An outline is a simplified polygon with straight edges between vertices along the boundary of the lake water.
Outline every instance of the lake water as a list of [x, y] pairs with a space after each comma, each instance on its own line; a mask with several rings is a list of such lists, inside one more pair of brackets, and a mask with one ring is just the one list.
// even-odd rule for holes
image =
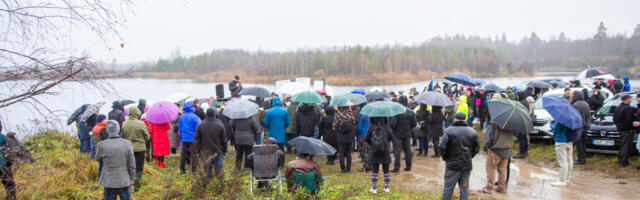
[[[29, 105], [19, 103], [0, 110], [0, 120], [2, 120], [3, 132], [14, 131], [21, 137], [49, 128], [74, 132], [75, 126], [66, 126], [66, 120], [70, 113], [82, 104], [93, 103], [101, 101], [108, 102], [101, 109], [101, 113], [105, 114], [111, 110], [111, 102], [115, 100], [130, 99], [137, 102], [140, 97], [152, 102], [162, 100], [171, 94], [181, 92], [194, 97], [206, 97], [215, 96], [215, 83], [205, 83], [189, 80], [129, 79], [110, 79], [106, 81], [116, 90], [118, 94], [106, 94], [88, 86], [78, 83], [65, 83], [53, 90], [59, 95], [40, 96], [36, 98], [52, 110], [56, 111], [56, 115], [48, 115], [44, 117]], [[416, 82], [418, 83], [395, 85], [383, 85], [363, 87], [345, 86], [332, 86], [335, 94], [344, 94], [358, 88], [363, 88], [368, 90], [373, 87], [377, 87], [397, 91], [401, 90], [406, 91], [415, 86], [420, 92], [427, 85], [428, 81]], [[494, 78], [480, 79], [489, 82], [493, 82], [503, 87], [518, 85], [525, 81], [553, 78], [559, 78], [565, 81], [572, 79], [567, 75], [562, 77], [540, 77], [518, 78]], [[0, 88], [0, 96], [15, 93], [15, 87], [6, 87], [11, 84], [4, 82], [5, 86]], [[244, 87], [257, 86], [265, 87], [271, 91], [275, 89], [275, 85], [242, 83]], [[633, 80], [631, 85], [640, 86], [640, 81]], [[229, 95], [225, 83], [225, 92]]]

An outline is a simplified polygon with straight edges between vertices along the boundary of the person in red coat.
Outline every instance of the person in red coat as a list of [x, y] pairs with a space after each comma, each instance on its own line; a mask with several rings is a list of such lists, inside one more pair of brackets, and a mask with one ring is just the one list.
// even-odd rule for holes
[[170, 153], [170, 148], [168, 135], [167, 131], [171, 128], [169, 122], [162, 124], [156, 124], [150, 123], [149, 131], [152, 139], [153, 156], [157, 157], [156, 162], [158, 168], [164, 168], [168, 167], [164, 164], [164, 156], [169, 155]]

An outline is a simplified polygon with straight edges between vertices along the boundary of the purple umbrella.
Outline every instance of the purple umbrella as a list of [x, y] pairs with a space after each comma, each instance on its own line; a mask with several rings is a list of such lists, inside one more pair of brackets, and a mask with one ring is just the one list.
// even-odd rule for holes
[[163, 124], [168, 122], [174, 119], [178, 114], [179, 110], [177, 106], [173, 103], [166, 101], [162, 101], [156, 103], [152, 105], [146, 113], [146, 119], [150, 122], [154, 124]]

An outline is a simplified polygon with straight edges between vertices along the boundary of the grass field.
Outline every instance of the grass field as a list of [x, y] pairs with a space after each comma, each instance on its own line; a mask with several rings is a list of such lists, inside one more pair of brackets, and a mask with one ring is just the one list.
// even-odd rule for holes
[[[102, 199], [103, 188], [97, 184], [97, 163], [87, 155], [83, 155], [78, 152], [79, 143], [76, 137], [61, 133], [51, 131], [42, 133], [23, 141], [32, 151], [36, 164], [21, 164], [14, 168], [14, 175], [17, 181], [19, 199]], [[234, 154], [231, 150], [224, 160], [225, 177], [223, 182], [215, 178], [204, 188], [202, 174], [192, 175], [181, 175], [178, 169], [179, 157], [166, 157], [169, 167], [165, 169], [159, 169], [149, 162], [145, 164], [141, 190], [132, 195], [134, 199], [262, 199], [266, 198], [281, 199], [306, 199], [313, 198], [305, 193], [291, 194], [285, 192], [281, 194], [274, 193], [261, 193], [251, 196], [248, 188], [249, 174], [247, 170], [237, 173], [233, 171]], [[325, 156], [316, 159], [324, 173], [326, 180], [317, 196], [317, 199], [440, 199], [439, 193], [431, 191], [423, 191], [403, 190], [400, 185], [404, 185], [408, 181], [412, 181], [410, 176], [396, 179], [392, 178], [391, 193], [369, 194], [370, 182], [370, 173], [353, 172], [342, 174], [337, 166], [325, 166]], [[354, 161], [354, 171], [358, 169], [360, 165], [358, 161]], [[287, 155], [287, 160], [293, 159], [292, 155]], [[379, 185], [382, 186], [383, 182], [381, 177]]]

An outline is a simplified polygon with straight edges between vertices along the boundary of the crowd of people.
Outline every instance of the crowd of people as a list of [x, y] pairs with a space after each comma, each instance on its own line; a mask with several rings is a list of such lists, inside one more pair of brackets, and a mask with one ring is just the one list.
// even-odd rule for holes
[[[327, 156], [326, 164], [332, 167], [338, 159], [341, 173], [351, 173], [353, 163], [352, 151], [357, 150], [362, 164], [359, 172], [371, 172], [371, 193], [378, 193], [379, 172], [382, 167], [384, 185], [383, 192], [390, 192], [391, 173], [399, 173], [404, 159], [404, 171], [411, 171], [414, 157], [429, 156], [429, 149], [433, 148], [432, 157], [441, 157], [446, 163], [444, 192], [442, 199], [451, 199], [455, 186], [459, 186], [461, 199], [468, 199], [469, 179], [472, 168], [472, 158], [480, 152], [480, 143], [476, 127], [486, 134], [483, 151], [487, 153], [486, 165], [487, 185], [480, 190], [485, 193], [507, 193], [508, 166], [511, 158], [526, 158], [529, 140], [527, 132], [504, 130], [492, 123], [487, 102], [495, 98], [508, 99], [520, 102], [532, 116], [536, 101], [546, 90], [532, 87], [519, 91], [509, 86], [505, 92], [489, 91], [442, 82], [443, 87], [432, 81], [422, 92], [431, 91], [444, 94], [453, 102], [453, 106], [442, 107], [417, 103], [414, 98], [419, 92], [413, 87], [406, 96], [403, 92], [379, 91], [387, 94], [385, 98], [371, 99], [359, 105], [347, 106], [330, 106], [331, 97], [320, 91], [326, 102], [314, 104], [292, 102], [290, 96], [272, 93], [271, 99], [257, 98], [252, 101], [261, 106], [258, 113], [245, 119], [232, 119], [224, 115], [224, 106], [202, 109], [198, 100], [180, 103], [180, 113], [175, 119], [163, 124], [155, 124], [146, 120], [145, 113], [150, 107], [143, 98], [137, 104], [126, 108], [118, 102], [112, 103], [113, 110], [106, 115], [96, 113], [82, 123], [77, 115], [76, 123], [81, 152], [90, 154], [99, 164], [99, 183], [104, 186], [104, 199], [130, 199], [132, 186], [134, 192], [139, 190], [145, 162], [153, 159], [157, 168], [167, 168], [164, 157], [175, 155], [180, 148], [180, 172], [185, 175], [188, 164], [193, 174], [198, 168], [197, 163], [201, 162], [208, 178], [223, 177], [222, 163], [229, 144], [235, 148], [235, 171], [253, 167], [253, 147], [263, 142], [277, 145], [281, 155], [296, 154], [296, 159], [285, 165], [285, 178], [289, 181], [291, 190], [303, 187], [313, 192], [319, 189], [323, 177], [319, 166], [314, 160], [314, 155], [299, 153], [287, 142], [299, 136], [318, 138], [335, 148], [336, 154]], [[560, 168], [560, 178], [553, 186], [566, 185], [571, 176], [573, 139], [566, 136], [572, 132], [583, 131], [588, 128], [591, 118], [591, 111], [602, 106], [604, 99], [598, 91], [603, 87], [615, 87], [615, 84], [601, 84], [597, 81], [591, 95], [579, 90], [573, 92], [569, 89], [565, 96], [580, 113], [583, 123], [583, 130], [572, 130], [561, 124], [553, 122], [555, 147]], [[627, 166], [631, 150], [633, 132], [640, 127], [640, 110], [628, 106], [631, 96], [622, 94], [622, 105], [618, 107], [614, 119], [624, 141], [620, 154], [620, 165]], [[368, 104], [379, 101], [393, 101], [405, 106], [405, 112], [391, 117], [369, 117], [359, 112]], [[316, 177], [316, 184], [295, 185], [294, 172], [307, 173], [312, 171]], [[228, 83], [233, 98], [239, 98], [242, 86], [238, 75]], [[577, 165], [586, 163], [583, 138], [575, 140], [578, 151]], [[511, 157], [515, 139], [520, 145], [519, 153]]]

